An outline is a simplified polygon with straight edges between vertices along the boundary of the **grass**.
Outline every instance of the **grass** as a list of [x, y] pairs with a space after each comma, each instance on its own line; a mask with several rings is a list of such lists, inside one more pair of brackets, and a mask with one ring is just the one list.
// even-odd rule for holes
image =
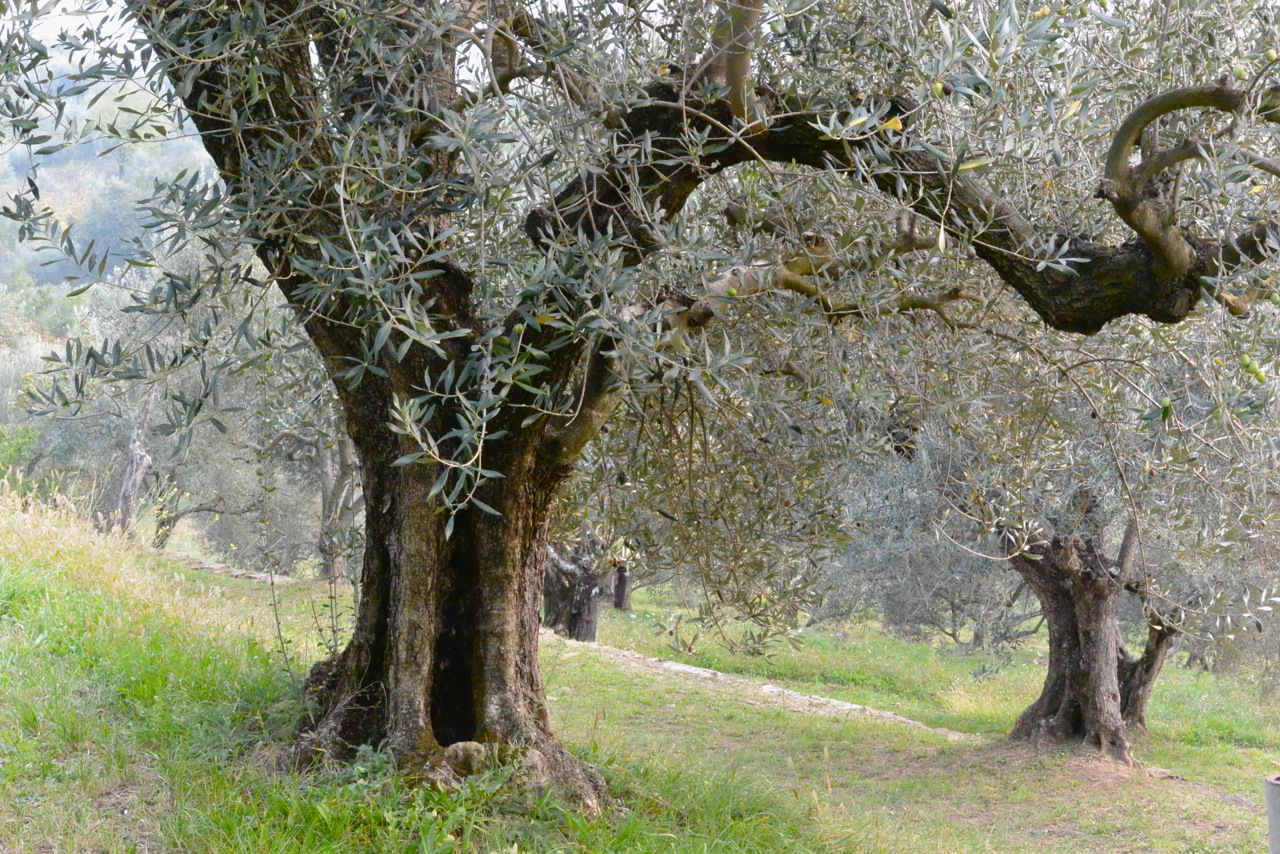
[[[386, 757], [370, 752], [352, 766], [303, 775], [283, 771], [279, 760], [297, 716], [296, 684], [273, 645], [277, 622], [265, 585], [185, 571], [75, 525], [74, 521], [4, 506], [0, 511], [0, 851], [173, 851], [230, 852], [671, 851], [798, 852], [829, 848], [826, 831], [768, 785], [733, 773], [701, 775], [657, 757], [625, 760], [577, 745], [605, 770], [613, 790], [631, 807], [626, 815], [587, 820], [549, 799], [531, 803], [502, 786], [506, 772], [498, 767], [455, 793], [408, 785], [389, 771]], [[296, 663], [315, 657], [324, 644], [316, 609], [325, 606], [325, 588], [296, 583], [278, 588], [280, 625]]]
[[[994, 678], [976, 682], [973, 659], [887, 638], [865, 625], [810, 632], [803, 647], [764, 659], [732, 657], [710, 645], [678, 657], [654, 627], [673, 604], [640, 593], [634, 614], [605, 614], [601, 641], [889, 710], [974, 736], [959, 743], [926, 731], [860, 719], [818, 718], [750, 704], [722, 689], [670, 673], [642, 679], [586, 645], [544, 644], [543, 669], [556, 727], [570, 748], [599, 766], [627, 812], [588, 820], [549, 798], [533, 801], [503, 785], [506, 771], [497, 767], [454, 793], [407, 785], [378, 753], [367, 752], [353, 765], [300, 775], [282, 769], [280, 759], [297, 716], [296, 679], [326, 645], [326, 587], [304, 582], [277, 587], [278, 610], [266, 585], [184, 570], [56, 515], [25, 511], [0, 497], [0, 851], [485, 852], [1134, 851], [1239, 851], [1260, 849], [1265, 833], [1259, 784], [1280, 748], [1280, 715], [1262, 705], [1248, 686], [1172, 668], [1158, 687], [1150, 713], [1154, 731], [1138, 745], [1139, 757], [1171, 774], [1131, 773], [1071, 751], [1039, 753], [1010, 746], [1000, 736], [1038, 689], [1042, 651], [1031, 647]], [[277, 643], [277, 617], [291, 665], [286, 668]]]

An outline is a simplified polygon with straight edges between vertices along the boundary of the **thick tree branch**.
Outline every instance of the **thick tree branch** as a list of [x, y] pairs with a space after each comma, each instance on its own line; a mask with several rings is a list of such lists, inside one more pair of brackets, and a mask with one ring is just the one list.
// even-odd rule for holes
[[1118, 583], [1122, 585], [1128, 585], [1140, 577], [1138, 572], [1141, 553], [1141, 540], [1137, 518], [1132, 516], [1128, 521], [1122, 540], [1116, 564], [1116, 575]]
[[[1275, 229], [1265, 225], [1223, 247], [1218, 241], [1183, 233], [1180, 227], [1161, 233], [1158, 218], [1147, 223], [1142, 212], [1132, 215], [1150, 238], [1114, 246], [1087, 241], [1072, 242], [1064, 260], [1042, 258], [1043, 246], [1053, 240], [980, 180], [914, 143], [909, 127], [902, 134], [881, 130], [846, 138], [832, 138], [821, 130], [828, 112], [792, 103], [767, 128], [747, 137], [733, 130], [732, 107], [725, 98], [680, 101], [684, 87], [677, 81], [660, 81], [649, 88], [650, 101], [624, 114], [618, 142], [624, 151], [643, 140], [649, 153], [568, 183], [549, 207], [531, 213], [526, 230], [540, 243], [580, 231], [592, 236], [611, 233], [633, 264], [659, 246], [646, 217], [657, 208], [667, 218], [679, 211], [691, 193], [709, 176], [739, 163], [764, 160], [867, 175], [878, 190], [945, 229], [957, 242], [970, 241], [975, 254], [1021, 295], [1046, 323], [1060, 330], [1091, 334], [1118, 317], [1137, 313], [1165, 323], [1184, 319], [1200, 298], [1203, 279], [1228, 271], [1231, 259], [1262, 259]], [[1174, 108], [1239, 108], [1245, 96], [1234, 90], [1211, 86], [1180, 90], [1144, 103], [1122, 124], [1108, 158], [1112, 184], [1132, 181], [1133, 170], [1126, 159], [1145, 126]], [[1262, 93], [1258, 115], [1268, 121], [1280, 120], [1280, 94], [1273, 88]], [[910, 109], [889, 103], [883, 116], [909, 118]], [[860, 168], [864, 157], [892, 167]], [[1118, 194], [1116, 205], [1129, 204]]]
[[582, 384], [575, 394], [577, 409], [570, 419], [562, 425], [548, 428], [545, 447], [551, 464], [561, 467], [571, 466], [589, 442], [598, 434], [623, 400], [624, 384], [618, 370], [620, 356], [615, 347], [616, 342], [608, 336], [601, 336], [592, 349]]

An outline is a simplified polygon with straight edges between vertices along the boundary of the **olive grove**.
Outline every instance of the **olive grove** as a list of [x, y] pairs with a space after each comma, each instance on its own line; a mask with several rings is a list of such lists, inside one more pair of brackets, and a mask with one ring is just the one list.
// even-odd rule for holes
[[[1267, 304], [1246, 327], [1198, 325], [1161, 327], [1138, 321], [1117, 325], [1091, 338], [1071, 339], [1026, 326], [1016, 311], [995, 309], [979, 328], [936, 328], [915, 336], [913, 359], [873, 383], [901, 393], [914, 411], [910, 452], [868, 460], [852, 473], [855, 538], [832, 574], [836, 588], [825, 607], [835, 612], [874, 607], [888, 625], [915, 636], [938, 637], [996, 653], [1046, 626], [1050, 642], [1043, 696], [1021, 715], [1012, 736], [1036, 740], [1085, 738], [1118, 760], [1130, 761], [1129, 730], [1143, 730], [1152, 685], [1180, 633], [1201, 640], [1260, 629], [1273, 605], [1275, 573], [1265, 555], [1275, 542], [1275, 400], [1252, 353], [1274, 358], [1279, 311]], [[1142, 358], [1128, 356], [1140, 341]]]
[[[983, 327], [994, 304], [1016, 293], [1021, 322], [1087, 336], [1134, 315], [1159, 323], [1228, 323], [1269, 293], [1275, 233], [1271, 126], [1280, 119], [1280, 89], [1268, 83], [1277, 35], [1263, 3], [1163, 3], [1125, 14], [1104, 5], [1056, 8], [1021, 2], [578, 2], [567, 4], [297, 0], [99, 2], [80, 12], [31, 1], [3, 22], [3, 114], [12, 142], [31, 151], [30, 176], [4, 212], [67, 253], [89, 276], [107, 277], [107, 262], [49, 213], [40, 200], [40, 160], [81, 138], [146, 139], [197, 134], [214, 168], [177, 175], [142, 203], [153, 235], [140, 256], [195, 246], [211, 260], [201, 278], [167, 276], [130, 309], [180, 320], [233, 291], [246, 318], [282, 294], [331, 377], [362, 476], [365, 542], [356, 628], [348, 647], [313, 669], [306, 688], [315, 710], [299, 728], [301, 746], [316, 758], [375, 743], [441, 774], [465, 774], [484, 752], [519, 747], [532, 780], [562, 785], [589, 809], [602, 802], [602, 780], [554, 740], [537, 664], [538, 613], [553, 504], [581, 458], [620, 407], [642, 414], [640, 395], [666, 388], [728, 400], [717, 412], [757, 438], [806, 431], [791, 411], [816, 410], [812, 423], [850, 419], [834, 398], [803, 394], [814, 360], [834, 376], [853, 371], [840, 335], [908, 315], [918, 322]], [[172, 362], [201, 361], [213, 378], [222, 359], [263, 344], [247, 320], [220, 342], [198, 336], [169, 351], [138, 341], [71, 352], [64, 382], [93, 373], [143, 377]], [[1123, 584], [1074, 528], [1040, 537], [1032, 527], [974, 511], [993, 491], [953, 499], [1000, 535], [1016, 563], [1087, 567], [1091, 580], [1111, 590]], [[148, 100], [106, 123], [67, 120], [69, 100], [138, 96]], [[1083, 704], [1083, 734], [1122, 758], [1107, 709]], [[770, 585], [744, 561], [736, 588], [746, 602]], [[251, 247], [266, 273], [237, 262], [233, 246]], [[758, 404], [774, 388], [797, 402]], [[677, 442], [697, 439], [693, 427], [667, 431]], [[1136, 533], [1120, 549], [1122, 567], [1136, 548]], [[1056, 371], [1030, 359], [1009, 369]], [[1105, 637], [1089, 654], [1115, 657]], [[703, 445], [713, 455], [733, 431]], [[1092, 697], [1115, 686], [1087, 683]]]

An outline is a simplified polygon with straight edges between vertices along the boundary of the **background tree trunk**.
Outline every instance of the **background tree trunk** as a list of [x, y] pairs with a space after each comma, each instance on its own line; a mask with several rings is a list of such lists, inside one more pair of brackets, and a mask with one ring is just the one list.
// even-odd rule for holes
[[150, 421], [158, 393], [158, 388], [152, 387], [148, 392], [135, 423], [117, 503], [116, 527], [123, 532], [131, 530], [136, 520], [142, 486], [151, 467], [152, 459], [146, 449], [146, 439]]
[[320, 573], [322, 578], [335, 579], [347, 577], [349, 573], [349, 561], [352, 556], [352, 534], [355, 529], [361, 505], [359, 472], [354, 445], [349, 437], [341, 437], [331, 446], [318, 445], [316, 455], [321, 485], [321, 527], [318, 548], [321, 561]]
[[616, 585], [616, 573], [612, 566], [600, 567], [599, 543], [590, 535], [585, 535], [569, 556], [565, 557], [553, 548], [549, 549], [544, 576], [543, 613], [543, 625], [562, 635], [578, 641], [595, 641], [597, 636], [600, 606], [605, 599], [614, 600]]
[[631, 611], [632, 581], [626, 565], [621, 565], [616, 569], [612, 604], [615, 609], [625, 611]]

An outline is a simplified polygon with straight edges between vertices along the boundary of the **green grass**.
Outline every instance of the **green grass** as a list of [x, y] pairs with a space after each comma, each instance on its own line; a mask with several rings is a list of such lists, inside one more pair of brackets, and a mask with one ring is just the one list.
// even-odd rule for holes
[[[660, 756], [624, 760], [578, 744], [606, 773], [613, 791], [630, 806], [627, 814], [587, 820], [550, 799], [531, 803], [502, 784], [506, 773], [500, 767], [453, 793], [406, 785], [375, 752], [350, 766], [302, 775], [281, 770], [280, 759], [297, 716], [296, 685], [275, 648], [276, 616], [264, 585], [179, 570], [77, 527], [69, 519], [22, 515], [6, 505], [0, 518], [0, 850], [304, 852], [592, 851], [749, 852], [810, 851], [828, 847], [829, 831], [757, 778], [672, 765]], [[280, 627], [298, 664], [317, 654], [323, 643], [315, 608], [324, 608], [325, 587], [297, 584], [278, 587]]]
[[975, 659], [887, 638], [868, 626], [843, 626], [806, 633], [804, 647], [763, 658], [734, 657], [709, 644], [677, 657], [655, 626], [673, 604], [641, 593], [635, 614], [605, 613], [601, 641], [889, 710], [974, 736], [960, 743], [926, 731], [859, 718], [825, 719], [747, 703], [733, 691], [670, 673], [644, 679], [586, 645], [545, 643], [541, 660], [556, 728], [570, 748], [599, 766], [627, 811], [587, 820], [549, 798], [535, 801], [508, 786], [500, 767], [451, 793], [409, 785], [372, 751], [351, 765], [297, 775], [281, 763], [297, 713], [296, 680], [327, 645], [327, 587], [305, 582], [270, 588], [262, 584], [183, 570], [55, 515], [22, 512], [0, 496], [0, 851], [458, 852], [1161, 851], [1246, 851], [1262, 847], [1261, 779], [1280, 754], [1280, 720], [1247, 685], [1171, 668], [1152, 701], [1152, 733], [1136, 747], [1140, 758], [1185, 780], [1126, 771], [1073, 751], [1036, 752], [1008, 745], [1001, 736], [1038, 688], [1043, 651], [1031, 646], [992, 679], [974, 680]]
[[712, 669], [764, 679], [800, 690], [898, 713], [934, 726], [988, 734], [1004, 733], [1018, 713], [1039, 691], [1043, 670], [1032, 654], [1022, 656], [1001, 671], [998, 679], [978, 680], [973, 675], [983, 658], [943, 653], [926, 644], [902, 642], [885, 636], [871, 626], [847, 623], [805, 632], [798, 650], [781, 645], [766, 656], [733, 655], [709, 638], [702, 639], [691, 654], [677, 650], [655, 626], [679, 608], [673, 600], [640, 592], [634, 598], [633, 616], [607, 612], [599, 634], [599, 642]]

